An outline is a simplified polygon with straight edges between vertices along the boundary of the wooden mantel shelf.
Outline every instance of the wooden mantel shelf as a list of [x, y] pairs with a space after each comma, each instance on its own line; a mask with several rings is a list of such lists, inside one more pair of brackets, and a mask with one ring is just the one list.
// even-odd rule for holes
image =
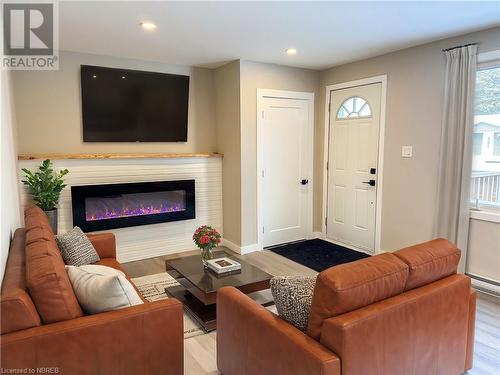
[[44, 154], [18, 154], [18, 160], [42, 160], [49, 159], [53, 160], [70, 159], [123, 159], [146, 158], [200, 158], [223, 157], [223, 154], [217, 153], [135, 153], [123, 154], [115, 153], [93, 154], [67, 154], [48, 153]]

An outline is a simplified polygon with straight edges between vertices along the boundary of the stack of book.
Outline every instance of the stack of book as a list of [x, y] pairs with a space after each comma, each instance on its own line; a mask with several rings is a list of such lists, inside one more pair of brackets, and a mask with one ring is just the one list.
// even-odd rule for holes
[[226, 257], [222, 257], [224, 258], [220, 258], [212, 259], [207, 261], [208, 268], [217, 274], [222, 274], [236, 271], [241, 270], [241, 264], [232, 259]]

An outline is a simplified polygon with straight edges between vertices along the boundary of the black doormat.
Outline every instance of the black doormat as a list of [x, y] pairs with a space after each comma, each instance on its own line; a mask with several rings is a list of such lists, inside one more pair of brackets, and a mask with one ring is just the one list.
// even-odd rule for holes
[[369, 257], [369, 255], [362, 252], [357, 251], [319, 239], [315, 239], [287, 244], [267, 249], [296, 262], [319, 272], [336, 265], [342, 264]]

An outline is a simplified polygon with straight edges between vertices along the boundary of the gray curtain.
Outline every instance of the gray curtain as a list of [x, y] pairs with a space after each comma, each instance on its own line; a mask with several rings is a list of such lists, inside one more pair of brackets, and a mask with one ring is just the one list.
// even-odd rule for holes
[[[444, 52], [446, 64], [445, 69], [444, 94], [440, 159], [439, 176], [435, 222], [435, 235], [446, 238], [453, 242], [464, 251], [467, 247], [469, 218], [469, 199], [472, 157], [473, 106], [475, 86], [477, 45], [469, 45]], [[466, 254], [462, 254], [462, 268]]]

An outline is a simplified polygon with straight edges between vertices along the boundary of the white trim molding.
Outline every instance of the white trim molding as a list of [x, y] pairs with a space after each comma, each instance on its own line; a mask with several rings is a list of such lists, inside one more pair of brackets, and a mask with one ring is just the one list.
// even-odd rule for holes
[[255, 246], [259, 249], [263, 249], [263, 234], [261, 228], [263, 227], [264, 219], [262, 196], [263, 185], [261, 172], [264, 164], [262, 156], [262, 147], [261, 143], [263, 120], [261, 115], [264, 105], [264, 98], [283, 98], [309, 101], [309, 123], [311, 147], [310, 164], [308, 169], [310, 193], [308, 199], [306, 239], [313, 237], [313, 207], [314, 203], [313, 199], [314, 191], [314, 137], [314, 93], [310, 92], [301, 92], [282, 90], [267, 89], [257, 88], [257, 110], [256, 114], [257, 120], [257, 229], [258, 244], [243, 247], [251, 249]]
[[486, 279], [479, 277], [479, 280], [477, 275], [470, 273], [466, 273], [467, 275], [471, 277], [471, 283], [473, 287], [484, 293], [490, 294], [496, 297], [500, 297], [500, 287], [496, 283]]
[[485, 52], [477, 54], [477, 60], [478, 64], [482, 64], [487, 63], [494, 61], [500, 61], [500, 50], [495, 50], [491, 51]]
[[329, 152], [330, 111], [329, 111], [331, 91], [378, 83], [381, 83], [381, 107], [380, 116], [379, 139], [377, 185], [377, 199], [375, 231], [375, 246], [374, 253], [381, 253], [381, 236], [383, 179], [384, 151], [386, 116], [387, 82], [387, 74], [362, 79], [335, 84], [326, 86], [325, 99], [325, 118], [324, 141], [323, 170], [323, 196], [322, 219], [322, 234], [326, 240], [326, 224], [328, 197], [328, 175], [327, 164]]
[[311, 238], [308, 239], [324, 239], [325, 237], [325, 235], [321, 232], [313, 232]]
[[497, 223], [500, 223], [500, 211], [495, 212], [491, 211], [481, 210], [470, 210], [470, 219], [480, 220], [485, 221]]
[[236, 253], [242, 255], [257, 251], [262, 250], [262, 246], [260, 248], [258, 244], [255, 244], [243, 246], [238, 245], [224, 238], [222, 240], [222, 246], [224, 246]]

